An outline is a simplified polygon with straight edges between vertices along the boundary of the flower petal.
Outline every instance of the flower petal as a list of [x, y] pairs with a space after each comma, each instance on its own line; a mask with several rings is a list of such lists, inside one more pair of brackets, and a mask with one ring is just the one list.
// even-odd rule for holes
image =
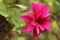
[[50, 9], [48, 8], [46, 8], [45, 15], [45, 17], [49, 16]]
[[34, 23], [31, 23], [29, 24], [21, 30], [24, 32], [28, 32], [34, 29], [34, 25], [35, 27]]
[[43, 7], [43, 4], [42, 3], [38, 3], [38, 5], [40, 16], [42, 11]]
[[39, 35], [40, 31], [39, 26], [36, 26], [37, 35], [38, 33]]
[[25, 21], [28, 22], [32, 21], [32, 18], [27, 15], [23, 16], [22, 16], [19, 18]]
[[38, 25], [41, 31], [44, 31], [44, 27], [42, 25]]
[[30, 12], [28, 12], [28, 16], [33, 19], [34, 19], [34, 15]]
[[37, 14], [39, 13], [39, 9], [37, 4], [33, 3], [31, 3], [31, 7], [32, 7], [34, 13]]
[[42, 17], [45, 18], [43, 17], [47, 17], [51, 14], [49, 14], [50, 10], [48, 7], [47, 8], [45, 4], [43, 7], [42, 15], [43, 13]]
[[40, 32], [41, 34], [39, 27], [35, 27], [33, 31], [33, 36], [35, 39], [38, 35], [39, 37]]
[[50, 14], [49, 13], [50, 9], [45, 5], [41, 4], [43, 3], [38, 3], [39, 10], [39, 14], [38, 15], [42, 18], [47, 18]]
[[45, 22], [42, 26], [48, 31], [50, 31], [50, 21], [49, 20]]

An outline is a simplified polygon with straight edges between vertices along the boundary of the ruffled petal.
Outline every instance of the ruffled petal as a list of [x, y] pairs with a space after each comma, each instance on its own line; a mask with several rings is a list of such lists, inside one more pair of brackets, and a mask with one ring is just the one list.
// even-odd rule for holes
[[50, 31], [50, 21], [49, 20], [45, 22], [42, 26], [48, 31]]
[[29, 24], [21, 30], [24, 32], [29, 32], [34, 29], [35, 24], [34, 26], [32, 22], [31, 24]]

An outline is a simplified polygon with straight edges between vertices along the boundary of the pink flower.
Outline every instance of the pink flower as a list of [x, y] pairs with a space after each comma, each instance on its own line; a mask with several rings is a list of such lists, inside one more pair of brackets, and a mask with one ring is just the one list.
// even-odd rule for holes
[[38, 36], [39, 36], [39, 34], [45, 30], [47, 30], [49, 33], [50, 29], [50, 25], [49, 14], [50, 9], [47, 7], [46, 6], [46, 5], [41, 4], [43, 3], [34, 4], [36, 3], [31, 3], [31, 6], [33, 10], [33, 13], [29, 12], [28, 11], [28, 15], [22, 16], [20, 18], [25, 21], [28, 22], [28, 25], [25, 25], [27, 26], [22, 29], [23, 32], [31, 32], [29, 31], [33, 30], [33, 34], [34, 38]]

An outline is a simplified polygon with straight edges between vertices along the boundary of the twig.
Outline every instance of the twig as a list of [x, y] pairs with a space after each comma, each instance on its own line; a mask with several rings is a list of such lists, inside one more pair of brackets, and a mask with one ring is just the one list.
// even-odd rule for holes
[[56, 36], [58, 40], [60, 40], [60, 35], [59, 35], [57, 30], [55, 31], [54, 32], [55, 37]]
[[45, 35], [45, 36], [44, 40], [47, 40], [48, 38], [49, 33], [47, 32]]

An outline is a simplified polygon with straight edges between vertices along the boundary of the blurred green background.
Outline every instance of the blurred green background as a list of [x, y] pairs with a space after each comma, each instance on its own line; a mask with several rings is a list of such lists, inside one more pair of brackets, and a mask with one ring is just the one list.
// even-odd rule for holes
[[[2, 26], [0, 26], [0, 29], [2, 29], [2, 30], [0, 30], [0, 34], [1, 36], [0, 36], [0, 40], [60, 40], [60, 0], [0, 0], [0, 16], [3, 16], [4, 18], [1, 19], [1, 17], [0, 17], [0, 20], [4, 19], [5, 17], [6, 21], [8, 21], [11, 24], [11, 26], [8, 26], [6, 25], [6, 26], [4, 26], [4, 29], [2, 29], [3, 27]], [[51, 31], [49, 33], [46, 31], [40, 34], [40, 36], [38, 38], [34, 39], [32, 35], [32, 32], [29, 32], [29, 33], [25, 33], [21, 31], [21, 28], [23, 28], [26, 24], [24, 21], [20, 20], [20, 18], [19, 18], [21, 15], [24, 15], [27, 14], [28, 11], [33, 11], [31, 10], [31, 6], [30, 5], [31, 2], [34, 2], [37, 3], [37, 2], [41, 2], [43, 3], [46, 5], [50, 8]], [[11, 30], [9, 29], [9, 31], [6, 30], [5, 32], [5, 29], [7, 29], [11, 27], [12, 27]], [[1, 25], [1, 21], [0, 21], [0, 25]], [[8, 28], [6, 28], [7, 26]], [[3, 34], [4, 32], [5, 34]], [[3, 20], [2, 23], [3, 23]], [[8, 24], [7, 22], [5, 24], [7, 23]], [[3, 32], [2, 31], [3, 30]], [[5, 21], [5, 20], [4, 20]], [[7, 31], [7, 32], [6, 31]], [[6, 33], [5, 33], [6, 32]]]

